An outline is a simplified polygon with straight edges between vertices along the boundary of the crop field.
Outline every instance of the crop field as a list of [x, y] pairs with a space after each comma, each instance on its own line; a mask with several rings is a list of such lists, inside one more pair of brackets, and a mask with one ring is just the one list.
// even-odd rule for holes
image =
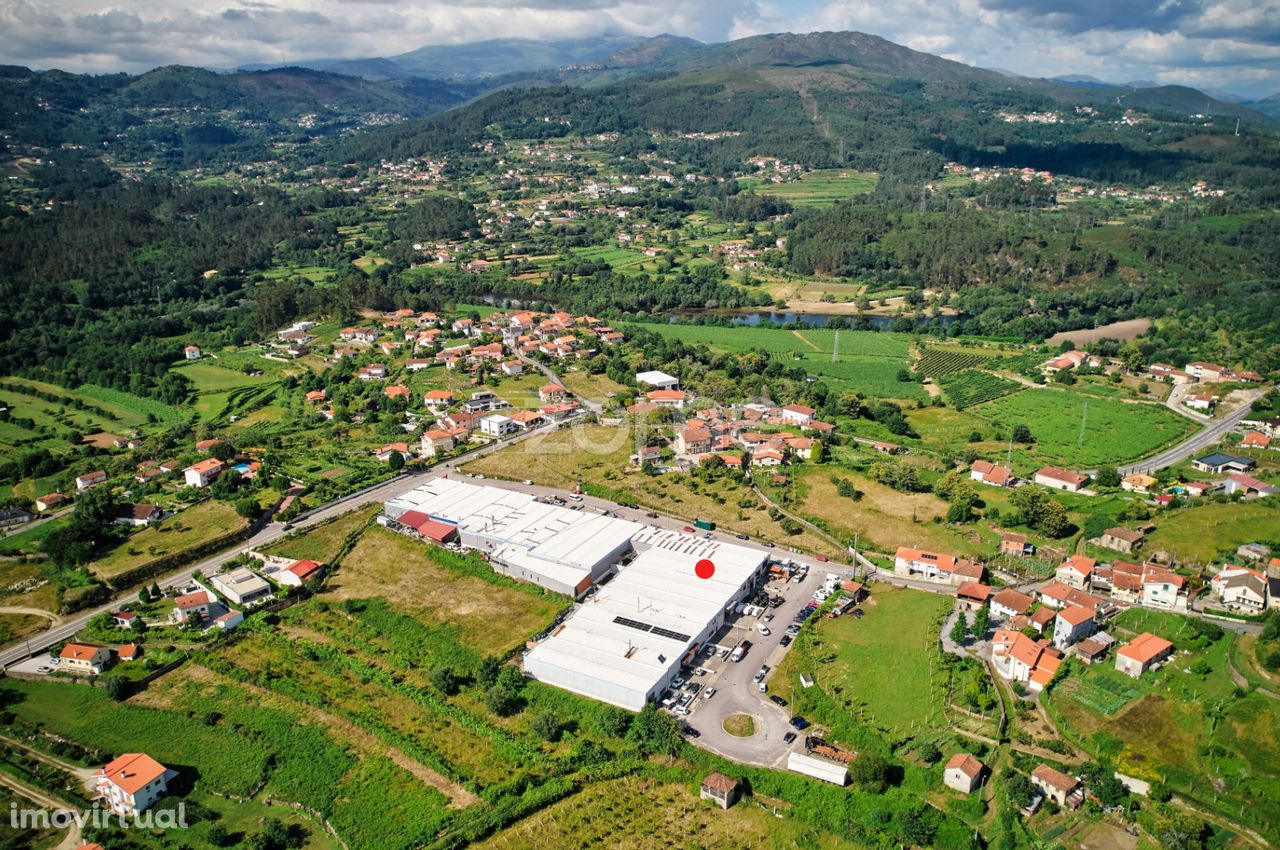
[[937, 379], [947, 400], [956, 408], [961, 410], [1017, 392], [1023, 387], [1015, 382], [977, 369], [964, 369], [957, 371], [945, 372]]
[[1195, 424], [1161, 406], [1084, 397], [1071, 392], [1042, 389], [1027, 389], [975, 408], [974, 412], [1000, 427], [1010, 428], [1018, 424], [1027, 424], [1036, 440], [1030, 451], [1035, 458], [1076, 468], [1089, 468], [1141, 459], [1182, 438], [1195, 428]]
[[[945, 674], [934, 668], [939, 664], [936, 621], [951, 605], [947, 597], [926, 592], [897, 588], [890, 585], [872, 585], [870, 600], [862, 605], [867, 615], [860, 620], [849, 616], [815, 621], [803, 631], [794, 648], [770, 679], [770, 689], [791, 698], [795, 712], [830, 727], [838, 739], [841, 728], [871, 725], [896, 738], [946, 724], [942, 709]], [[801, 688], [799, 675], [810, 674], [816, 683], [814, 688]]]
[[739, 178], [739, 185], [745, 189], [752, 189], [758, 194], [779, 196], [799, 207], [823, 207], [832, 205], [842, 200], [872, 191], [878, 181], [878, 175], [872, 172], [861, 172], [850, 169], [821, 169], [805, 173], [799, 181], [775, 183], [752, 177]]
[[981, 366], [991, 359], [993, 355], [931, 347], [925, 351], [917, 362], [915, 370], [926, 377], [936, 378], [956, 372]]
[[242, 387], [260, 385], [272, 381], [268, 375], [253, 376], [218, 365], [214, 362], [206, 360], [177, 366], [173, 370], [190, 379], [198, 393], [219, 393]]
[[1142, 694], [1127, 684], [1110, 679], [1092, 679], [1087, 681], [1073, 677], [1063, 684], [1062, 692], [1087, 708], [1107, 716], [1112, 716], [1130, 702], [1138, 698]]
[[350, 533], [366, 525], [381, 509], [381, 505], [372, 505], [346, 514], [331, 521], [311, 528], [295, 537], [287, 537], [264, 548], [265, 553], [299, 559], [311, 559], [325, 564], [332, 563], [339, 553], [346, 538]]
[[213, 501], [205, 501], [133, 534], [105, 556], [88, 564], [90, 571], [103, 580], [108, 580], [156, 559], [186, 550], [246, 526], [247, 521], [237, 515], [231, 505]]
[[534, 847], [553, 847], [562, 850], [587, 850], [591, 848], [627, 847], [631, 850], [664, 850], [671, 847], [734, 848], [749, 850], [783, 847], [800, 847], [823, 850], [852, 846], [828, 834], [817, 834], [791, 821], [775, 819], [770, 813], [749, 805], [739, 804], [725, 812], [701, 801], [689, 786], [644, 778], [628, 778], [596, 784], [473, 846], [477, 850], [527, 850]]

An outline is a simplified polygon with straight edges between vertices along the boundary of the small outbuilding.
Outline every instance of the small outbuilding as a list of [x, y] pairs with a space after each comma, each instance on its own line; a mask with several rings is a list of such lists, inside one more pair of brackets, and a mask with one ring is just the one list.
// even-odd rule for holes
[[711, 801], [723, 809], [727, 809], [735, 803], [739, 796], [739, 782], [718, 772], [712, 772], [705, 777], [701, 784], [700, 791], [700, 799]]

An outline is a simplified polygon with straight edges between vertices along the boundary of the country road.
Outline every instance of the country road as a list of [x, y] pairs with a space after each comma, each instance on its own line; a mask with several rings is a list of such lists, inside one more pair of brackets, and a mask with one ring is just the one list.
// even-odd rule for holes
[[[517, 352], [517, 357], [524, 363], [535, 368], [547, 377], [550, 381], [563, 387], [565, 386], [563, 379], [553, 370], [548, 366], [526, 355], [522, 352]], [[599, 415], [603, 410], [603, 406], [586, 398], [575, 394], [574, 398], [588, 410]]]
[[1135, 472], [1153, 472], [1176, 464], [1192, 456], [1217, 443], [1243, 419], [1249, 414], [1253, 400], [1260, 396], [1260, 391], [1253, 391], [1246, 395], [1245, 401], [1221, 419], [1209, 423], [1201, 430], [1174, 446], [1144, 460], [1117, 468], [1122, 476]]
[[[457, 457], [448, 459], [439, 467], [402, 475], [376, 486], [338, 499], [306, 513], [292, 522], [292, 530], [307, 528], [367, 504], [389, 500], [417, 486], [427, 476], [459, 463], [478, 458], [528, 438], [553, 431], [560, 426], [552, 425], [523, 433], [512, 439], [494, 442]], [[71, 639], [94, 615], [117, 610], [136, 598], [136, 592], [123, 594], [107, 604], [81, 612], [18, 644], [0, 650], [0, 669], [22, 661], [57, 643]], [[157, 581], [162, 591], [188, 585], [195, 575], [209, 576], [217, 572], [222, 565], [247, 550], [268, 545], [291, 533], [282, 523], [272, 522], [253, 535], [229, 549], [196, 563]]]

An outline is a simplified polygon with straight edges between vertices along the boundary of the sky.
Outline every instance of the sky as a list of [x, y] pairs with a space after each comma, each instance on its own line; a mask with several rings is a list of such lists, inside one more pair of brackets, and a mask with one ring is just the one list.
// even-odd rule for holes
[[764, 33], [857, 30], [972, 65], [1009, 70], [1029, 76], [1088, 75], [1114, 82], [1144, 80], [1228, 91], [1252, 98], [1280, 93], [1280, 0], [841, 0], [126, 0], [0, 0], [0, 63], [83, 72], [141, 71], [170, 63], [229, 69], [247, 63], [284, 63], [309, 59], [390, 56], [430, 44], [454, 44], [503, 37], [550, 39], [615, 34], [654, 35], [667, 32], [715, 42]]

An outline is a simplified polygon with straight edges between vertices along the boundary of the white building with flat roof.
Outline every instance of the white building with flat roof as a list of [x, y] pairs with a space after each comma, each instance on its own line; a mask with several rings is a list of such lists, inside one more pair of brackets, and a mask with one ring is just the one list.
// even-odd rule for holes
[[220, 573], [212, 577], [210, 581], [215, 590], [236, 604], [246, 605], [270, 596], [273, 592], [270, 584], [242, 565], [225, 573]]
[[461, 545], [487, 553], [496, 571], [575, 598], [582, 594], [631, 550], [631, 538], [643, 527], [629, 521], [543, 503], [530, 494], [438, 477], [384, 504], [384, 515], [394, 521], [412, 511], [428, 519], [456, 526]]
[[[644, 527], [632, 540], [639, 555], [582, 605], [544, 640], [525, 654], [524, 669], [531, 677], [595, 699], [635, 711], [660, 695], [679, 671], [721, 627], [738, 602], [748, 597], [764, 574], [765, 552], [676, 532]], [[713, 561], [715, 572], [709, 580], [697, 577], [694, 565], [703, 558]]]
[[658, 389], [677, 389], [680, 382], [678, 378], [657, 370], [648, 371], [637, 373], [636, 378], [637, 383], [651, 386]]

